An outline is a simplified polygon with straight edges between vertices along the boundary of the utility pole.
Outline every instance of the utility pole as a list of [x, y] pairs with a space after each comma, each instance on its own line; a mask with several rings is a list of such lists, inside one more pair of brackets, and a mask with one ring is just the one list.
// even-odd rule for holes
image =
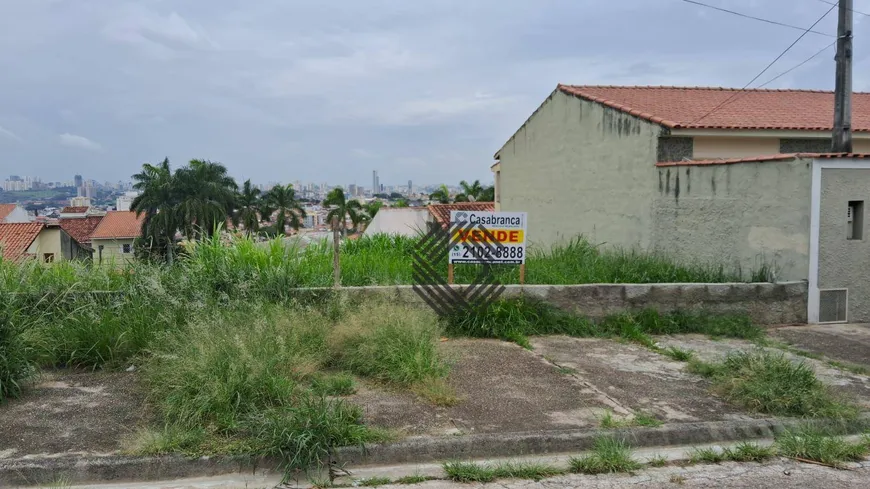
[[851, 124], [852, 114], [852, 43], [853, 19], [852, 0], [839, 0], [839, 10], [836, 67], [834, 121], [832, 139], [832, 152], [839, 153], [851, 153], [853, 148]]

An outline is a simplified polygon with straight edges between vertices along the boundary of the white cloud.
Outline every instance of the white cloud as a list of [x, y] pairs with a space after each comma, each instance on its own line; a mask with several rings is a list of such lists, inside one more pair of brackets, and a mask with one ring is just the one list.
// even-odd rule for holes
[[65, 133], [59, 136], [60, 143], [66, 146], [93, 151], [102, 151], [102, 145], [82, 136]]
[[141, 49], [147, 54], [162, 58], [171, 57], [181, 51], [187, 50], [208, 49], [217, 47], [202, 27], [189, 22], [177, 12], [172, 12], [165, 16], [157, 14], [138, 5], [126, 5], [103, 27], [103, 34], [110, 39], [132, 45]]
[[1, 126], [0, 127], [0, 136], [20, 142], [23, 140], [17, 135], [11, 131]]

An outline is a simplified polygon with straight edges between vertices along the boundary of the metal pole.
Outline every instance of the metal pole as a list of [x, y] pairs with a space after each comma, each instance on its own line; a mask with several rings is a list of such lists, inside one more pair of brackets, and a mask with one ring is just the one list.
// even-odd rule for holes
[[832, 138], [832, 152], [839, 153], [851, 153], [853, 149], [852, 142], [851, 122], [852, 116], [852, 42], [853, 20], [852, 0], [839, 0], [838, 33], [836, 63], [834, 122]]

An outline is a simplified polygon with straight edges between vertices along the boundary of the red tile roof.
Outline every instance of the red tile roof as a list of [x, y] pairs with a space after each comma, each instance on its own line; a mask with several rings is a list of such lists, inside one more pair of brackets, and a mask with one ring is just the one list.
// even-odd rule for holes
[[825, 159], [842, 158], [850, 158], [863, 159], [870, 158], [870, 154], [860, 153], [789, 153], [787, 154], [777, 154], [760, 156], [737, 158], [707, 159], [703, 160], [688, 160], [669, 162], [660, 162], [656, 163], [656, 167], [688, 166], [720, 165], [753, 162], [775, 161], [792, 160], [798, 158]]
[[140, 236], [142, 223], [144, 219], [144, 215], [137, 217], [135, 212], [131, 211], [112, 211], [107, 213], [91, 235], [91, 239], [135, 238]]
[[19, 261], [27, 256], [26, 251], [37, 237], [45, 225], [41, 223], [0, 223], [0, 258], [11, 261]]
[[87, 212], [89, 208], [88, 206], [67, 206], [62, 209], [60, 213], [69, 214], [83, 214]]
[[82, 245], [89, 245], [91, 241], [91, 236], [97, 227], [103, 219], [103, 216], [91, 216], [83, 218], [62, 218], [58, 221], [61, 228], [75, 240]]
[[495, 212], [494, 202], [463, 202], [465, 203], [441, 204], [432, 204], [428, 205], [428, 209], [434, 218], [444, 228], [448, 228], [450, 221], [450, 212], [454, 210], [476, 211], [485, 212]]
[[[633, 86], [576, 86], [559, 84], [557, 89], [567, 94], [600, 103], [604, 105], [671, 128], [806, 130], [832, 131], [834, 99], [833, 92], [805, 90], [774, 90], [752, 89], [743, 91], [725, 88]], [[853, 109], [852, 130], [858, 132], [870, 132], [870, 93], [855, 92], [852, 99]], [[728, 102], [705, 117], [706, 114], [730, 98]]]
[[17, 205], [15, 204], [0, 204], [0, 223], [13, 211], [14, 211]]

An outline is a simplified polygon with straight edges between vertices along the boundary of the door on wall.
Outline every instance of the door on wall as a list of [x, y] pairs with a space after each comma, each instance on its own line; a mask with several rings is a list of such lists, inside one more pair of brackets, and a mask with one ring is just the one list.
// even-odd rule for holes
[[867, 276], [870, 271], [870, 239], [867, 228], [868, 217], [867, 212], [870, 205], [870, 166], [863, 162], [832, 160], [828, 163], [820, 163], [818, 159], [815, 164], [821, 166], [813, 175], [820, 180], [818, 184], [814, 183], [814, 200], [818, 199], [817, 222], [818, 255], [817, 266], [817, 297], [810, 300], [817, 300], [818, 323], [870, 322], [870, 281]]

